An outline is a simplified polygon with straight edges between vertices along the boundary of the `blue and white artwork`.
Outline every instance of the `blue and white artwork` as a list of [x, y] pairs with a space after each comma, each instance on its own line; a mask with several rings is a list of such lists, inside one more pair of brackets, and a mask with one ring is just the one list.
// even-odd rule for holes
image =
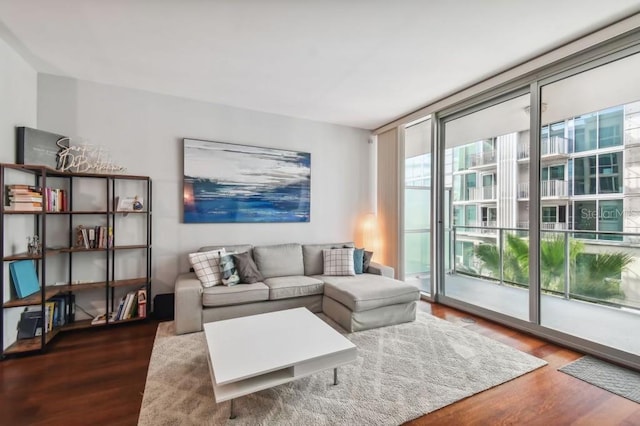
[[310, 153], [299, 152], [218, 142], [184, 139], [184, 223], [310, 222]]

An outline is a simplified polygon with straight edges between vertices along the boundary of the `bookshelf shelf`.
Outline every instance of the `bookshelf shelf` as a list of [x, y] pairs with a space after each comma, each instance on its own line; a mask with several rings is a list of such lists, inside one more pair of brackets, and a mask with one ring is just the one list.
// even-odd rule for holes
[[117, 324], [128, 323], [140, 321], [144, 320], [146, 318], [142, 318], [136, 317], [137, 318], [132, 318], [114, 321], [111, 321], [108, 323], [109, 325], [114, 324], [114, 325]]
[[103, 252], [107, 250], [107, 248], [89, 248], [77, 247], [73, 247], [71, 248], [65, 248], [60, 250], [61, 252], [68, 253], [91, 252]]
[[88, 210], [86, 211], [65, 211], [49, 212], [45, 212], [49, 215], [103, 215], [109, 213], [106, 211], [96, 211]]
[[93, 282], [83, 283], [69, 284], [49, 286], [59, 290], [57, 292], [73, 292], [90, 290], [97, 289], [103, 289], [107, 284], [106, 280], [101, 282]]
[[116, 288], [119, 287], [138, 286], [146, 284], [148, 278], [144, 277], [140, 277], [140, 278], [117, 280], [110, 282], [110, 287]]
[[[43, 300], [42, 298], [42, 294], [39, 292], [23, 298], [17, 299], [12, 299], [2, 304], [4, 308], [17, 307], [24, 307], [28, 306], [41, 305]], [[56, 288], [51, 288], [51, 286], [45, 287], [45, 300], [55, 296], [61, 291]]]
[[17, 254], [6, 256], [2, 259], [5, 261], [28, 260], [37, 260], [42, 258], [42, 256], [40, 255], [33, 255], [25, 253], [21, 253]]
[[[151, 292], [151, 229], [152, 195], [151, 180], [148, 176], [89, 173], [67, 173], [41, 166], [16, 164], [0, 164], [0, 184], [3, 194], [0, 212], [1, 230], [0, 258], [6, 263], [0, 276], [0, 295], [2, 303], [2, 314], [0, 318], [0, 340], [6, 348], [0, 354], [2, 359], [10, 355], [44, 351], [48, 343], [58, 334], [71, 330], [94, 328], [145, 320], [147, 299]], [[32, 295], [22, 298], [15, 298], [14, 284], [7, 263], [32, 260], [40, 290]], [[54, 327], [50, 332], [32, 338], [17, 339], [16, 328], [20, 319], [29, 314], [33, 328]], [[144, 210], [128, 211], [116, 211], [118, 198], [131, 196], [131, 187], [145, 200]], [[25, 237], [38, 236], [42, 249], [41, 254], [16, 253], [15, 247], [26, 246]], [[74, 318], [91, 305], [91, 315], [105, 314], [110, 318], [103, 323], [92, 324], [92, 319]], [[23, 203], [41, 203], [45, 210], [15, 210], [4, 207], [8, 202], [14, 206]], [[116, 260], [131, 256], [138, 258], [145, 271], [133, 271], [141, 268]], [[119, 307], [130, 294], [127, 315], [114, 319]], [[10, 314], [10, 308], [22, 308], [20, 315]], [[53, 255], [62, 256], [60, 260], [47, 261]], [[76, 282], [85, 277], [95, 279], [89, 282]], [[118, 230], [125, 237], [118, 243]], [[76, 296], [87, 302], [83, 305], [76, 300]], [[44, 284], [61, 280], [64, 284]], [[119, 255], [124, 250], [138, 250]], [[14, 248], [11, 252], [5, 251], [8, 246]], [[31, 220], [34, 226], [29, 230]]]
[[79, 320], [65, 325], [61, 327], [61, 331], [66, 331], [83, 329], [97, 327], [98, 327], [104, 324], [99, 324], [95, 325], [91, 324], [91, 320]]
[[123, 250], [138, 249], [147, 248], [147, 245], [125, 245], [121, 246], [115, 246], [110, 249], [114, 250]]
[[[4, 354], [7, 355], [18, 354], [22, 353], [29, 352], [39, 351], [43, 349], [42, 344], [42, 336], [37, 336], [29, 339], [18, 340], [6, 349], [5, 348]], [[46, 333], [45, 338], [45, 345], [47, 344], [59, 333], [59, 329], [54, 329]]]

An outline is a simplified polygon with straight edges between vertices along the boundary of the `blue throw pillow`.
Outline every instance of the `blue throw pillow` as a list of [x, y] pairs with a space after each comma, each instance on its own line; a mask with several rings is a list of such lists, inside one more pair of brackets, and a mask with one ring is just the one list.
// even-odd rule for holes
[[356, 274], [363, 274], [364, 248], [360, 249], [355, 248], [354, 251], [353, 257], [354, 261], [354, 269]]

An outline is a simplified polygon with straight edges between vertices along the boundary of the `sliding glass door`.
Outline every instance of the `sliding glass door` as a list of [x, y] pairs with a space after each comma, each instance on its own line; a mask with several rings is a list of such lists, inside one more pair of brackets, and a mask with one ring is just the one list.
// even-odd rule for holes
[[540, 244], [541, 325], [556, 330], [633, 354], [640, 354], [640, 339], [634, 338], [640, 329], [640, 196], [640, 85], [636, 82], [640, 70], [640, 53], [593, 68], [552, 79], [541, 87], [541, 101], [542, 145], [551, 148], [540, 150], [540, 161], [543, 179], [538, 203], [542, 208]]
[[[497, 100], [481, 107], [464, 111], [444, 120], [443, 183], [443, 194], [450, 192], [452, 197], [444, 207], [444, 242], [451, 246], [451, 254], [442, 252], [451, 262], [444, 261], [446, 272], [443, 276], [442, 296], [523, 320], [529, 320], [528, 238], [528, 167], [519, 154], [529, 148], [529, 93], [521, 92]], [[446, 211], [453, 212], [450, 218]], [[447, 158], [452, 158], [450, 166]]]

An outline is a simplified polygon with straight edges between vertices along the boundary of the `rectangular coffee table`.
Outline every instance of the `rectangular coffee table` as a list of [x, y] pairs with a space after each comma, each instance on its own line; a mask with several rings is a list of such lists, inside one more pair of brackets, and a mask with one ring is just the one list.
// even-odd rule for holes
[[230, 418], [234, 418], [233, 399], [282, 384], [328, 369], [334, 369], [334, 384], [337, 384], [337, 367], [355, 361], [357, 356], [356, 346], [342, 335], [304, 307], [207, 323], [203, 326], [206, 339], [209, 365], [216, 403], [231, 400]]

